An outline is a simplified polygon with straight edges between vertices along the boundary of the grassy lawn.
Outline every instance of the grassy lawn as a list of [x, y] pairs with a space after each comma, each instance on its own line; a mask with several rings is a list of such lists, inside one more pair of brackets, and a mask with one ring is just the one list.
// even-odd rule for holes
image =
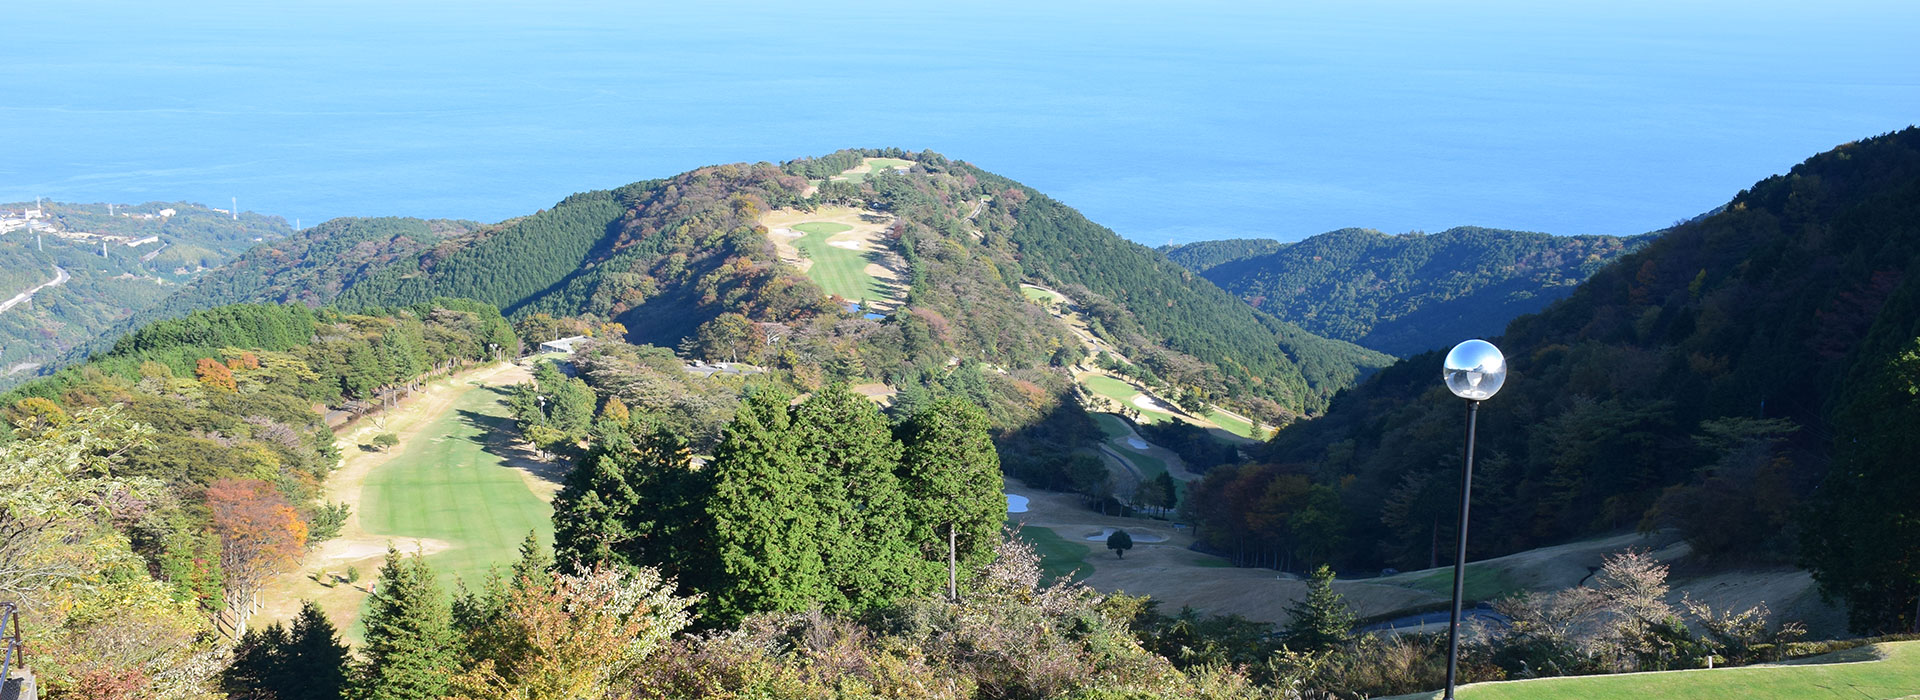
[[1064, 539], [1049, 528], [1034, 526], [1020, 526], [1020, 536], [1034, 547], [1041, 560], [1040, 567], [1047, 580], [1070, 575], [1076, 582], [1092, 572], [1085, 560], [1092, 551], [1089, 546]]
[[1130, 431], [1123, 418], [1110, 413], [1093, 413], [1092, 415], [1097, 425], [1107, 438], [1117, 438], [1129, 435]]
[[865, 269], [869, 262], [866, 252], [837, 247], [827, 244], [827, 237], [853, 229], [849, 225], [827, 222], [809, 222], [793, 226], [794, 230], [807, 234], [795, 241], [795, 246], [813, 262], [807, 273], [825, 292], [839, 296], [853, 302], [885, 299], [886, 291]]
[[[1910, 697], [1920, 692], [1920, 642], [1901, 642], [1876, 645], [1882, 660], [1848, 663], [1860, 655], [1841, 652], [1796, 664], [1536, 680], [1467, 685], [1458, 689], [1457, 696], [1463, 700], [1642, 700], [1648, 698], [1679, 700], [1716, 700], [1733, 697], [1745, 700], [1798, 700], [1812, 698], [1846, 698], [1880, 700]], [[1422, 700], [1441, 696], [1439, 692], [1400, 696], [1404, 700]]]
[[1258, 437], [1254, 433], [1254, 427], [1251, 423], [1215, 409], [1209, 409], [1205, 417], [1209, 421], [1233, 434], [1252, 439], [1265, 439], [1264, 431]]
[[1047, 303], [1055, 303], [1061, 301], [1064, 297], [1057, 293], [1047, 290], [1030, 287], [1021, 287], [1022, 294], [1028, 299]]
[[488, 452], [488, 439], [505, 440], [510, 423], [502, 394], [481, 386], [465, 391], [446, 414], [424, 426], [396, 457], [367, 475], [360, 514], [365, 529], [372, 534], [440, 539], [449, 542], [452, 548], [429, 557], [442, 582], [450, 587], [457, 576], [477, 585], [491, 565], [507, 565], [517, 558], [517, 548], [530, 530], [550, 547], [552, 539], [551, 509], [529, 490], [520, 473], [503, 465], [503, 458]]
[[863, 173], [847, 172], [835, 177], [854, 183], [859, 183], [871, 175], [883, 170], [896, 167], [911, 167], [912, 162], [907, 160], [890, 158], [867, 158], [863, 161], [871, 167], [870, 171]]
[[[1497, 567], [1478, 563], [1469, 563], [1466, 568], [1464, 586], [1464, 598], [1471, 601], [1493, 600], [1515, 592], [1518, 588], [1509, 579], [1506, 572]], [[1406, 586], [1444, 596], [1451, 597], [1453, 571], [1451, 567], [1445, 567], [1422, 574], [1411, 574], [1380, 579], [1379, 582]]]

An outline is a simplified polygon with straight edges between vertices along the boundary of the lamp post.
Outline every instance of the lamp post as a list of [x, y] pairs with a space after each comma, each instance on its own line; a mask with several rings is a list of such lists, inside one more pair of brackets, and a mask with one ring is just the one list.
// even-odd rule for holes
[[1457, 550], [1453, 581], [1452, 611], [1449, 629], [1445, 700], [1454, 700], [1457, 673], [1459, 632], [1462, 604], [1475, 434], [1479, 404], [1499, 391], [1506, 377], [1507, 369], [1504, 357], [1496, 347], [1483, 340], [1474, 339], [1460, 343], [1449, 352], [1444, 361], [1443, 378], [1451, 392], [1467, 401], [1468, 412], [1465, 455], [1461, 479]]

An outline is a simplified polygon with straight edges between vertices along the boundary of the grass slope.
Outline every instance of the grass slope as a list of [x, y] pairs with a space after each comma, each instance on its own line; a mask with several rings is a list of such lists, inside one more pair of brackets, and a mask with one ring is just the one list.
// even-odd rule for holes
[[826, 222], [810, 222], [796, 225], [793, 229], [805, 234], [793, 244], [813, 262], [806, 273], [826, 292], [856, 302], [863, 300], [878, 300], [886, 297], [886, 289], [873, 277], [864, 271], [869, 262], [866, 252], [833, 246], [827, 242], [829, 237], [853, 229], [845, 224]]
[[486, 575], [489, 566], [510, 564], [517, 556], [517, 546], [531, 530], [550, 548], [552, 539], [551, 508], [530, 491], [520, 473], [504, 465], [504, 457], [489, 451], [490, 437], [505, 435], [510, 421], [501, 390], [479, 386], [462, 393], [452, 409], [422, 428], [417, 437], [401, 448], [403, 452], [367, 476], [360, 513], [365, 529], [372, 534], [441, 539], [451, 544], [451, 548], [428, 558], [448, 586], [459, 576], [474, 586]]
[[[1736, 697], [1745, 700], [1798, 700], [1812, 698], [1850, 698], [1864, 700], [1888, 700], [1920, 695], [1920, 642], [1883, 643], [1873, 647], [1878, 660], [1860, 661], [1859, 650], [1840, 652], [1792, 664], [1549, 679], [1468, 685], [1458, 689], [1457, 696], [1463, 700], [1639, 700], [1650, 697], [1671, 700], [1717, 700]], [[1441, 697], [1438, 692], [1398, 696], [1398, 700], [1423, 700]]]

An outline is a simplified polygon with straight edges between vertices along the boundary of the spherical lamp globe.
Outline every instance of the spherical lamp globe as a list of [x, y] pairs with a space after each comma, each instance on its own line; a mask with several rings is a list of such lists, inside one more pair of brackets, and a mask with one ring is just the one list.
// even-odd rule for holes
[[1457, 396], [1474, 401], [1489, 399], [1500, 390], [1508, 373], [1503, 354], [1493, 345], [1483, 340], [1475, 339], [1463, 342], [1454, 347], [1445, 357], [1443, 377], [1449, 389]]

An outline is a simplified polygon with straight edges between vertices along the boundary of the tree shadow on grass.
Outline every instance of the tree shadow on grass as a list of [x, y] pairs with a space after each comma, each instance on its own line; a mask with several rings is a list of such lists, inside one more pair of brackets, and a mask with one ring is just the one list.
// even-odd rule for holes
[[[481, 446], [484, 452], [497, 458], [507, 467], [523, 470], [545, 481], [558, 485], [562, 484], [566, 474], [571, 468], [571, 463], [563, 459], [548, 461], [538, 460], [519, 438], [519, 430], [512, 419], [460, 408], [457, 412], [462, 422], [478, 431], [468, 439]], [[486, 389], [507, 393], [489, 385]]]

